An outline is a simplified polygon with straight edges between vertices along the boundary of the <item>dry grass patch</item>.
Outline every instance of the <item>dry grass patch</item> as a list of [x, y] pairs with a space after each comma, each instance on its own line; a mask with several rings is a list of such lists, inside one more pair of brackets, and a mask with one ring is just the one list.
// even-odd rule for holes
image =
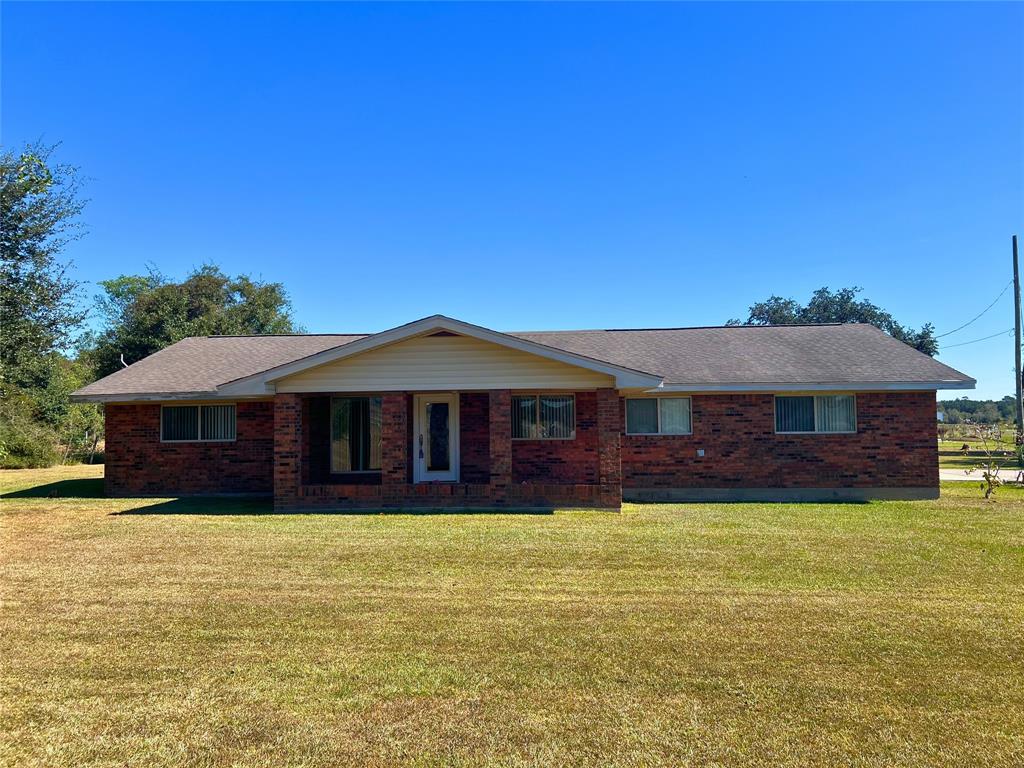
[[98, 499], [100, 467], [0, 473], [0, 764], [19, 765], [710, 765], [1019, 765], [1024, 756], [1024, 494], [1006, 489], [995, 504], [982, 502], [973, 487], [950, 485], [941, 501], [850, 505], [635, 505], [620, 514], [561, 512], [551, 515], [272, 515], [264, 502]]

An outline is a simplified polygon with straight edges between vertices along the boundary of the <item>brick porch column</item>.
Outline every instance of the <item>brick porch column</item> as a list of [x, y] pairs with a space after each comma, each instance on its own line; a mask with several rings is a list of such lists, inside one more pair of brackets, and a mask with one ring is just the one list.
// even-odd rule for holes
[[408, 484], [408, 418], [407, 395], [401, 392], [382, 394], [381, 457], [381, 481], [386, 490], [390, 488], [393, 494], [402, 492], [398, 487]]
[[603, 505], [616, 508], [621, 507], [622, 487], [621, 450], [622, 421], [618, 391], [614, 389], [598, 389], [596, 393], [597, 397], [597, 415], [600, 494]]
[[288, 510], [298, 506], [301, 477], [302, 437], [302, 398], [296, 394], [274, 394], [274, 510]]
[[511, 390], [489, 390], [489, 451], [490, 475], [489, 482], [491, 499], [496, 502], [504, 502], [507, 498], [507, 492], [512, 480], [511, 397]]

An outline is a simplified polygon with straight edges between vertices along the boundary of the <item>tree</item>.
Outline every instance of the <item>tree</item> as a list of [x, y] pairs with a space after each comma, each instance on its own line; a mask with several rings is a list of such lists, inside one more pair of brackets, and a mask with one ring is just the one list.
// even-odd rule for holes
[[121, 357], [130, 364], [188, 336], [212, 335], [289, 333], [298, 330], [293, 321], [291, 304], [282, 284], [258, 281], [244, 275], [229, 279], [217, 266], [205, 265], [193, 271], [183, 282], [175, 283], [155, 270], [146, 275], [125, 275], [99, 283], [105, 292], [96, 299], [97, 308], [105, 322], [91, 353], [98, 375], [106, 375], [122, 368]]
[[78, 306], [79, 285], [67, 276], [69, 264], [58, 259], [66, 244], [84, 234], [78, 217], [86, 203], [79, 197], [80, 185], [74, 168], [52, 162], [54, 148], [35, 144], [21, 150], [0, 152], [0, 467], [41, 466], [70, 455], [89, 438], [94, 446], [102, 428], [100, 410], [93, 404], [70, 404], [68, 393], [93, 377], [84, 363], [70, 360], [62, 353], [72, 348], [85, 314]]
[[59, 261], [58, 256], [68, 242], [83, 234], [78, 217], [85, 204], [79, 197], [79, 184], [75, 168], [50, 162], [54, 148], [34, 144], [17, 153], [9, 150], [0, 153], [0, 341], [0, 391], [10, 387], [33, 388], [45, 385], [49, 371], [48, 356], [73, 338], [84, 317], [77, 304], [79, 285], [67, 276], [68, 264]]
[[820, 323], [868, 323], [876, 326], [895, 338], [931, 356], [937, 354], [938, 348], [932, 324], [928, 323], [917, 330], [903, 326], [894, 320], [892, 315], [866, 299], [857, 299], [862, 289], [858, 287], [845, 288], [832, 292], [826, 286], [815, 291], [808, 303], [803, 305], [793, 299], [788, 299], [773, 295], [768, 300], [751, 305], [746, 321], [735, 319], [729, 321], [727, 325], [774, 325]]
[[1013, 396], [1006, 396], [999, 401], [989, 400], [973, 400], [965, 397], [955, 399], [939, 401], [938, 408], [944, 412], [946, 423], [951, 424], [970, 423], [978, 425], [993, 425], [1012, 422], [1014, 418], [1014, 405], [1015, 401]]

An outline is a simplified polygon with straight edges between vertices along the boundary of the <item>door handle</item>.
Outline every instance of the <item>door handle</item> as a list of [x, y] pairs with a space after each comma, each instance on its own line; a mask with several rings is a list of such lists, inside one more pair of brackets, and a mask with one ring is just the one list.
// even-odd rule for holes
[[424, 458], [423, 445], [423, 436], [424, 435], [420, 434], [418, 439], [419, 445], [419, 453], [418, 458], [423, 459]]

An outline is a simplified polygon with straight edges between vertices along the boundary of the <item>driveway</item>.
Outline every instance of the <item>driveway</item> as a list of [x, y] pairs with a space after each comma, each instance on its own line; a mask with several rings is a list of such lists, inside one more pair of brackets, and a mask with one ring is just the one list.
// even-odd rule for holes
[[[940, 468], [939, 473], [941, 481], [968, 481], [981, 482], [982, 478], [980, 472], [976, 471], [968, 476], [966, 470], [950, 468]], [[1005, 481], [1012, 481], [1016, 479], [1019, 469], [1012, 467], [1004, 467], [1000, 473], [1000, 477]]]

